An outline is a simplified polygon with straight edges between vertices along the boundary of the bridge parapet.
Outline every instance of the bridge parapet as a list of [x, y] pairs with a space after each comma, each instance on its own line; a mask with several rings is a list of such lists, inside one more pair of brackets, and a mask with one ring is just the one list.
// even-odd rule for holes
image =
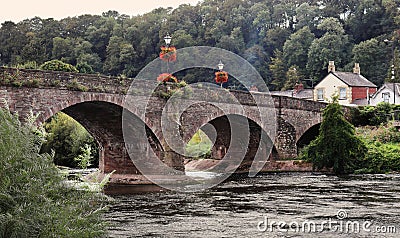
[[55, 87], [60, 89], [76, 91], [84, 91], [101, 92], [119, 94], [125, 94], [130, 86], [132, 79], [117, 77], [111, 77], [102, 75], [74, 73], [68, 72], [55, 71], [33, 70], [0, 67], [0, 85], [5, 86], [40, 88], [46, 88]]

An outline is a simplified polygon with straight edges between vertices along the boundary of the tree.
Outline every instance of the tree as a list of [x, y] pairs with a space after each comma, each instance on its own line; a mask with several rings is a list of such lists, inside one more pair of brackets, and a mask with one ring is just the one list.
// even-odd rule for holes
[[317, 23], [316, 25], [316, 20], [320, 14], [319, 10], [317, 6], [310, 5], [309, 3], [305, 2], [296, 8], [296, 18], [297, 20], [296, 29], [301, 29], [307, 25], [310, 29], [315, 30]]
[[353, 57], [353, 61], [360, 64], [361, 69], [364, 76], [374, 83], [378, 85], [383, 84], [384, 76], [389, 68], [388, 62], [391, 57], [390, 47], [386, 46], [384, 42], [380, 42], [375, 38], [356, 44], [352, 51]]
[[[51, 152], [53, 149], [55, 153], [54, 160], [54, 164], [71, 167], [77, 167], [77, 161], [73, 159], [76, 158], [83, 153], [87, 153], [84, 149], [86, 145], [91, 145], [91, 148], [96, 148], [96, 144], [92, 136], [78, 123], [66, 114], [62, 113], [58, 113], [50, 122], [45, 125], [45, 128], [48, 134], [47, 141], [43, 144], [42, 151], [45, 152]], [[95, 154], [96, 151], [91, 150], [91, 154]], [[91, 160], [92, 164], [96, 164], [96, 161], [92, 161]]]
[[335, 96], [332, 103], [325, 108], [323, 114], [323, 121], [322, 121], [318, 137], [307, 146], [302, 154], [302, 157], [312, 161], [314, 169], [333, 169], [334, 174], [345, 174], [352, 173], [356, 167], [357, 161], [365, 156], [367, 149], [364, 143], [359, 138], [355, 136], [355, 128], [345, 119], [342, 106], [338, 102], [338, 97]]
[[326, 18], [318, 25], [318, 29], [325, 32], [322, 37], [313, 41], [310, 47], [308, 54], [307, 70], [309, 71], [310, 75], [313, 79], [320, 80], [327, 74], [327, 66], [329, 61], [335, 61], [335, 65], [339, 68], [339, 67], [343, 67], [348, 63], [350, 47], [348, 36], [344, 34], [344, 30], [342, 25], [337, 18]]
[[184, 30], [176, 30], [172, 36], [174, 40], [172, 44], [178, 48], [182, 48], [191, 46], [195, 45], [195, 43], [192, 36], [189, 34]]
[[306, 67], [308, 59], [308, 52], [310, 47], [312, 43], [315, 38], [314, 34], [310, 31], [309, 27], [306, 26], [290, 36], [288, 40], [285, 43], [283, 47], [283, 56], [288, 65], [298, 65], [297, 69], [304, 75], [307, 76], [307, 72]]
[[273, 85], [275, 90], [279, 90], [283, 87], [286, 80], [286, 64], [283, 59], [283, 54], [282, 52], [278, 50], [279, 51], [275, 51], [275, 57], [271, 58], [270, 71], [271, 69], [272, 76], [272, 80], [271, 84]]
[[299, 67], [295, 65], [292, 65], [288, 70], [286, 74], [286, 80], [283, 88], [281, 89], [284, 90], [289, 90], [294, 89], [295, 85], [299, 83], [300, 83], [301, 75], [297, 69]]
[[53, 40], [52, 59], [56, 59], [73, 64], [75, 59], [76, 62], [76, 57], [74, 57], [74, 48], [75, 48], [73, 40], [69, 38], [63, 39], [65, 38], [58, 37], [54, 37]]
[[[355, 42], [359, 42], [367, 40], [371, 38], [380, 36], [386, 32], [394, 31], [394, 19], [391, 18], [390, 12], [387, 12], [382, 3], [391, 1], [380, 1], [364, 0], [360, 0], [355, 11], [351, 16], [348, 22], [349, 32], [354, 36]], [[398, 9], [399, 6], [391, 6], [395, 8], [393, 9]], [[388, 9], [386, 10], [392, 11]]]

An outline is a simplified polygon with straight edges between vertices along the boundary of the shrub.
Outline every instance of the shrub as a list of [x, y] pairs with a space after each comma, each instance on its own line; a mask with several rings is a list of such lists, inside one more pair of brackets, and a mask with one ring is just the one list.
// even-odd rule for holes
[[73, 66], [69, 64], [63, 62], [59, 60], [52, 60], [46, 62], [40, 66], [40, 69], [45, 70], [57, 71], [72, 72], [78, 72], [78, 70]]
[[36, 61], [29, 61], [27, 62], [23, 63], [25, 64], [19, 64], [18, 63], [17, 68], [22, 69], [38, 69], [39, 67]]
[[355, 173], [385, 173], [393, 171], [400, 171], [400, 146], [397, 144], [385, 144], [378, 142], [366, 141], [366, 143], [368, 150], [365, 157], [360, 159], [358, 165], [358, 169], [355, 170]]
[[379, 125], [387, 123], [388, 121], [392, 119], [391, 116], [391, 112], [392, 114], [394, 108], [392, 104], [386, 103], [380, 103], [376, 106], [366, 106], [354, 108], [351, 109], [351, 123], [355, 126], [364, 126], [368, 125], [373, 126], [379, 126]]
[[17, 117], [0, 108], [0, 218], [0, 237], [99, 237], [104, 234], [105, 224], [101, 218], [101, 212], [105, 202], [104, 196], [98, 193], [85, 190], [79, 190], [67, 185], [52, 161], [51, 155], [45, 154], [40, 154], [39, 150], [42, 140], [39, 133], [33, 133], [31, 126], [22, 126]]
[[323, 120], [321, 124], [319, 135], [315, 140], [311, 142], [309, 146], [303, 151], [302, 158], [313, 162], [314, 168], [321, 169], [327, 168], [328, 169], [332, 169], [337, 174], [345, 174], [353, 172], [357, 162], [360, 158], [364, 158], [366, 152], [366, 148], [363, 142], [356, 136], [354, 127], [345, 119], [342, 107], [337, 101], [337, 97], [333, 97], [333, 103], [329, 104], [324, 110], [323, 115]]
[[87, 92], [89, 89], [89, 88], [81, 84], [75, 79], [71, 81], [67, 86], [68, 89], [71, 90], [79, 91], [83, 92]]
[[76, 66], [76, 68], [79, 72], [80, 73], [93, 74], [94, 72], [93, 68], [88, 64], [86, 63], [78, 63]]

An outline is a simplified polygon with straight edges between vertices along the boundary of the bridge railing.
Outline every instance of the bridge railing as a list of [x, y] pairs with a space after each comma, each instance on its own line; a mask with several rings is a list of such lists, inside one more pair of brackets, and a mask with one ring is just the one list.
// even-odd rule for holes
[[54, 87], [67, 90], [84, 91], [89, 91], [113, 93], [125, 93], [132, 81], [132, 79], [117, 77], [112, 77], [95, 74], [86, 74], [55, 71], [32, 70], [1, 67], [0, 68], [0, 85], [4, 86], [19, 87], [45, 88]]
[[[86, 74], [55, 71], [33, 70], [0, 67], [0, 86], [21, 87], [43, 88], [56, 87], [63, 90], [87, 91], [103, 93], [127, 94], [133, 79], [120, 77], [114, 77], [96, 74]], [[266, 107], [285, 108], [298, 109], [312, 111], [319, 111], [327, 105], [324, 103], [299, 99], [291, 97], [281, 96], [272, 96], [268, 93], [258, 92], [254, 92], [250, 93], [246, 91], [230, 90], [231, 94], [235, 96], [237, 101], [242, 105]], [[221, 98], [216, 95], [215, 100], [230, 103], [232, 100]], [[158, 90], [165, 91], [166, 87], [170, 86], [174, 88], [173, 84], [161, 85]], [[139, 87], [146, 88], [146, 82], [144, 82]], [[272, 97], [274, 105], [271, 102], [270, 97]]]

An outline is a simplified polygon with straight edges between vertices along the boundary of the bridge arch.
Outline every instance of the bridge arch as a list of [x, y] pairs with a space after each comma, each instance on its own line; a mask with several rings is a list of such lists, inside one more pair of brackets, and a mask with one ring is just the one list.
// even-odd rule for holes
[[[101, 97], [85, 93], [83, 95], [55, 104], [44, 109], [37, 119], [37, 123], [43, 123], [59, 112], [63, 112], [70, 116], [80, 123], [95, 139], [99, 146], [99, 167], [102, 172], [109, 173], [115, 170], [119, 174], [140, 174], [132, 161], [133, 157], [128, 154], [122, 130], [122, 120], [123, 102], [121, 97], [116, 97], [112, 96]], [[133, 145], [140, 147], [147, 154], [153, 153], [160, 158], [163, 151], [163, 147], [151, 128], [133, 112], [125, 110], [130, 113], [130, 118], [134, 123], [131, 124], [134, 126], [129, 129], [133, 132], [145, 129], [147, 137], [140, 140], [135, 140], [141, 145]]]
[[[211, 157], [214, 159], [221, 160], [228, 156], [228, 159], [216, 166], [218, 168], [212, 168], [211, 170], [217, 169], [218, 171], [225, 170], [229, 170], [231, 158], [233, 156], [233, 163], [238, 160], [243, 158], [238, 158], [234, 157], [235, 153], [239, 150], [245, 150], [244, 158], [237, 169], [237, 171], [248, 172], [254, 160], [262, 161], [274, 159], [278, 158], [277, 150], [267, 133], [258, 123], [246, 116], [239, 114], [225, 114], [218, 116], [214, 114], [209, 121], [203, 120], [198, 128], [203, 130], [208, 137], [214, 142], [211, 153]], [[232, 143], [232, 130], [237, 129], [237, 126], [244, 126], [248, 125], [249, 133], [249, 138], [242, 138], [244, 139], [248, 139], [248, 144], [246, 148], [240, 146], [241, 143]], [[247, 141], [243, 141], [244, 144], [247, 144]], [[226, 154], [230, 152], [232, 154]], [[237, 125], [242, 123], [242, 125]]]
[[301, 136], [298, 140], [297, 139], [296, 145], [298, 152], [300, 152], [302, 148], [303, 148], [311, 143], [312, 140], [316, 139], [319, 133], [319, 131], [321, 123], [318, 123], [308, 128]]

